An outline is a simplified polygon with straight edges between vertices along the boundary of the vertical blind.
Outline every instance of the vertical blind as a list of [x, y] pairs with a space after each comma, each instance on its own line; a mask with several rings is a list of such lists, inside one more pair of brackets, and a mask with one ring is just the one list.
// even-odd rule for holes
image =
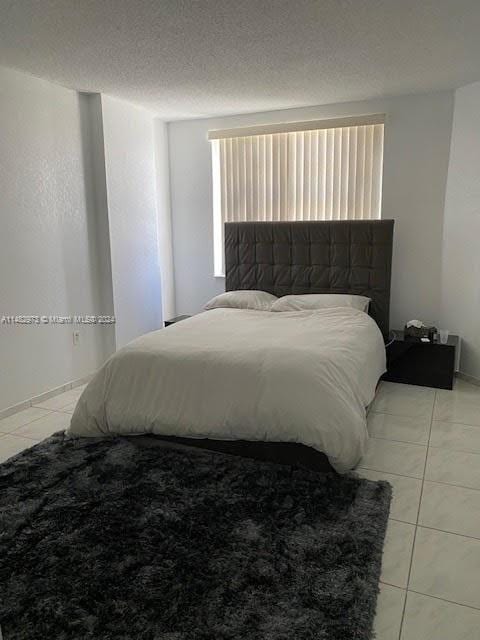
[[275, 221], [365, 219], [379, 219], [381, 214], [384, 123], [378, 123], [247, 135], [227, 135], [211, 136], [212, 150], [214, 221], [214, 261], [215, 275], [224, 275], [223, 227], [226, 221]]

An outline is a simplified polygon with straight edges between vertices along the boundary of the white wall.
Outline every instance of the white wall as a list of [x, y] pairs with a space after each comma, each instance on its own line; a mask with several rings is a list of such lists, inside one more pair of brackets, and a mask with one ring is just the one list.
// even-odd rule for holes
[[[108, 250], [105, 235], [99, 234], [91, 172], [91, 123], [88, 105], [84, 96], [30, 76], [0, 68], [0, 315], [60, 315], [109, 314], [108, 293], [102, 289], [101, 256]], [[73, 347], [72, 325], [50, 325], [20, 326], [0, 325], [0, 410], [47, 390], [83, 376], [95, 370], [109, 354], [113, 328], [103, 326], [82, 326], [80, 344]]]
[[462, 345], [460, 367], [462, 372], [480, 379], [480, 165], [480, 81], [456, 90], [450, 159], [445, 204], [443, 267], [442, 316], [441, 321], [444, 327], [462, 336]]
[[175, 280], [177, 313], [197, 312], [208, 299], [224, 290], [224, 279], [213, 278], [213, 243], [211, 161], [207, 133], [209, 129], [224, 128], [257, 124], [384, 112], [387, 116], [385, 139], [383, 200], [383, 218], [395, 218], [395, 241], [393, 263], [391, 321], [392, 327], [402, 327], [405, 321], [414, 317], [437, 322], [441, 303], [441, 262], [443, 214], [453, 106], [453, 92], [442, 92], [426, 95], [409, 96], [222, 118], [174, 122], [169, 124], [171, 192]]
[[162, 327], [162, 310], [157, 220], [154, 127], [152, 114], [131, 104], [102, 95], [102, 109], [109, 225], [114, 308], [116, 320], [116, 345], [118, 349], [137, 336]]
[[[0, 67], [0, 316], [28, 315], [59, 316], [88, 315], [116, 315], [116, 326], [74, 325], [0, 325], [0, 410], [95, 371], [114, 350], [137, 336], [162, 326], [162, 309], [159, 246], [171, 277], [166, 279], [168, 313], [172, 311], [172, 266], [169, 217], [168, 139], [165, 124], [156, 121], [150, 112], [105, 96], [82, 94]], [[73, 345], [73, 330], [80, 330], [80, 345]], [[159, 240], [158, 222], [164, 230]]]

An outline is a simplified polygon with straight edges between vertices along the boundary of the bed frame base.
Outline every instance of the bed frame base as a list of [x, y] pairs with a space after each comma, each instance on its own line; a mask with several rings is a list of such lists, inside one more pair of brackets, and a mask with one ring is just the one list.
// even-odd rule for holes
[[296, 443], [253, 441], [230, 441], [207, 439], [198, 439], [170, 436], [151, 435], [153, 436], [135, 436], [130, 439], [141, 446], [163, 446], [179, 448], [190, 447], [205, 449], [216, 452], [249, 458], [257, 460], [305, 468], [318, 472], [335, 472], [324, 453], [319, 452], [312, 448], [302, 444]]

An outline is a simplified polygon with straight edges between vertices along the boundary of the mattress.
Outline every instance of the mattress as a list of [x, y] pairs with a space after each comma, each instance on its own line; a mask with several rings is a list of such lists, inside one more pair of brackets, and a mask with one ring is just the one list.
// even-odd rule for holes
[[165, 329], [149, 333], [135, 340], [114, 354], [95, 375], [85, 389], [76, 406], [68, 432], [73, 437], [100, 437], [114, 434], [129, 435], [149, 434], [224, 440], [300, 443], [325, 453], [337, 472], [345, 472], [354, 467], [362, 456], [368, 436], [366, 426], [366, 408], [373, 399], [378, 380], [385, 370], [385, 350], [382, 335], [375, 322], [364, 312], [348, 308], [333, 308], [313, 311], [274, 312], [234, 309], [215, 309], [199, 314]]

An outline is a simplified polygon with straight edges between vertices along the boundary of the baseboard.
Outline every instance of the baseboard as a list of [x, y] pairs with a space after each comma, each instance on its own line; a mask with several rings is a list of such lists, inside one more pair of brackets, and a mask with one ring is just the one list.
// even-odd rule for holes
[[29, 399], [6, 408], [0, 411], [0, 420], [28, 408], [33, 405], [40, 403], [64, 392], [86, 383], [92, 378], [93, 374], [89, 374], [82, 377], [55, 388], [42, 393]]
[[470, 383], [474, 385], [480, 386], [480, 379], [470, 375], [460, 372], [456, 372], [456, 377], [460, 379]]

